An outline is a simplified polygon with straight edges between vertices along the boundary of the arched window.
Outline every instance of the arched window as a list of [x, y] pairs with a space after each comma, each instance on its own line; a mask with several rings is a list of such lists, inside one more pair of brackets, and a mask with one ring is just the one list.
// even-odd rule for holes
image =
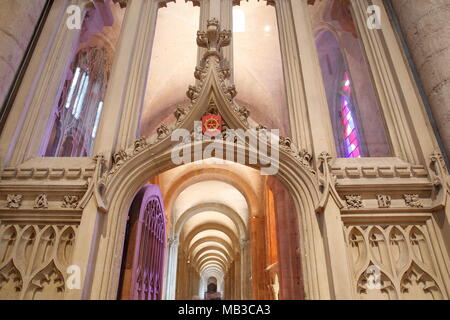
[[279, 129], [282, 136], [290, 136], [290, 125], [288, 115], [287, 101], [277, 20], [275, 6], [268, 6], [266, 1], [250, 0], [240, 2], [239, 6], [233, 6], [233, 62], [234, 80], [237, 90], [237, 95], [235, 99], [238, 105], [247, 107], [253, 120], [266, 126], [270, 129]]
[[350, 158], [354, 158], [361, 157], [361, 151], [360, 140], [354, 114], [352, 100], [352, 94], [351, 83], [348, 72], [345, 72], [344, 78], [342, 82], [341, 91], [340, 108], [342, 125], [343, 129], [342, 131], [344, 143], [343, 144], [344, 153], [345, 157]]
[[45, 153], [46, 157], [82, 157], [92, 155], [95, 140], [103, 109], [103, 103], [109, 78], [113, 58], [121, 28], [125, 10], [121, 9], [119, 3], [107, 2], [103, 5], [98, 5], [102, 8], [89, 9], [84, 20], [78, 44], [67, 71], [67, 76], [60, 95], [59, 100], [49, 121], [49, 132]]
[[[46, 156], [63, 156], [67, 157], [86, 156], [92, 153], [93, 144], [96, 134], [103, 107], [103, 100], [107, 84], [109, 69], [109, 64], [105, 50], [101, 48], [87, 47], [78, 53], [72, 67], [73, 78], [67, 80], [63, 90], [57, 112], [53, 130], [59, 132], [52, 134], [55, 138], [50, 141], [47, 148]], [[65, 147], [64, 142], [70, 140], [72, 146], [70, 150]]]
[[366, 60], [363, 45], [360, 39], [349, 7], [349, 3], [336, 0], [329, 0], [310, 6], [311, 21], [316, 32], [316, 44], [332, 125], [338, 157], [347, 158], [370, 157], [388, 157], [392, 156], [384, 120], [376, 91], [371, 78], [370, 67]]

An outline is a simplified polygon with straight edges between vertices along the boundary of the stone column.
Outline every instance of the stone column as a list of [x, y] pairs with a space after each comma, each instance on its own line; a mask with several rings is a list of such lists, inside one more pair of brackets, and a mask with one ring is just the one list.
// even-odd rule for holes
[[398, 17], [401, 27], [409, 48], [411, 52], [427, 96], [440, 134], [442, 138], [447, 154], [450, 154], [450, 35], [450, 0], [433, 1], [413, 0], [391, 0]]
[[179, 242], [178, 238], [170, 238], [168, 241], [168, 249], [167, 270], [166, 275], [165, 296], [165, 300], [175, 300], [176, 288], [177, 267], [178, 257], [178, 252]]
[[266, 284], [265, 279], [266, 255], [265, 244], [266, 246], [265, 231], [265, 221], [264, 217], [252, 217], [250, 220], [251, 244], [252, 258], [251, 266], [252, 270], [252, 277], [253, 291], [252, 299], [262, 300], [266, 299]]
[[46, 0], [25, 1], [17, 0], [3, 0], [0, 9], [0, 20], [2, 23], [0, 26], [0, 45], [2, 49], [0, 53], [0, 108], [2, 105], [17, 72], [37, 23], [40, 15], [46, 3]]
[[[325, 117], [329, 112], [314, 39], [306, 0], [275, 0], [275, 5], [277, 17], [285, 83], [287, 95], [287, 100], [292, 138], [297, 146], [305, 149], [311, 153], [315, 150], [319, 153], [324, 150], [335, 151], [332, 129], [329, 117]], [[314, 135], [311, 130], [312, 125], [321, 123], [314, 127]]]
[[251, 299], [252, 286], [251, 283], [251, 260], [248, 246], [249, 240], [245, 239], [240, 239], [240, 253], [241, 257], [240, 262], [241, 260], [240, 267], [240, 274], [241, 282], [240, 286], [241, 294], [241, 299]]
[[87, 0], [60, 0], [53, 4], [39, 40], [4, 128], [0, 140], [0, 166], [17, 166], [34, 156], [39, 156], [45, 140], [45, 136], [49, 133], [48, 122], [53, 109], [58, 102], [59, 96], [63, 86], [66, 74], [80, 36], [80, 30], [70, 30], [66, 24], [68, 17], [66, 10], [69, 5], [77, 5], [82, 7], [81, 20], [82, 22], [86, 13], [86, 6]]
[[108, 161], [113, 153], [126, 148], [136, 140], [139, 130], [139, 124], [145, 96], [157, 16], [158, 8], [171, 0], [128, 0], [127, 8], [110, 79], [105, 97], [104, 110], [97, 135], [94, 148], [94, 154], [103, 153]]

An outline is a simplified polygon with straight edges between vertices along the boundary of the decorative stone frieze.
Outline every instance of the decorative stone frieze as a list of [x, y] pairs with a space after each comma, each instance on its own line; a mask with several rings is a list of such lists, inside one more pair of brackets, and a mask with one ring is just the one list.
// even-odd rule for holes
[[18, 209], [21, 205], [23, 197], [23, 195], [15, 194], [8, 194], [7, 197], [7, 208], [14, 209]]
[[359, 209], [364, 207], [361, 195], [346, 195], [345, 198], [346, 203], [348, 208], [351, 209]]
[[73, 195], [65, 195], [63, 199], [62, 208], [66, 208], [75, 209], [78, 207], [79, 201], [79, 196]]
[[392, 203], [392, 197], [388, 195], [377, 195], [378, 207], [381, 208], [390, 208]]
[[47, 195], [45, 194], [39, 194], [35, 199], [34, 204], [34, 208], [37, 209], [48, 209], [48, 202]]
[[414, 208], [423, 208], [423, 204], [420, 199], [418, 194], [404, 194], [403, 197], [405, 201], [406, 206]]

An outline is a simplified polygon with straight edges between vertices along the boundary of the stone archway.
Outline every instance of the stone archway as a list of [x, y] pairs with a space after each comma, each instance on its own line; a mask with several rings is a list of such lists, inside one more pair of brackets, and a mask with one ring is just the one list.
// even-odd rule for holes
[[[97, 197], [106, 203], [108, 213], [106, 217], [103, 232], [99, 242], [99, 247], [96, 267], [105, 266], [98, 275], [99, 269], [95, 271], [93, 291], [93, 297], [112, 299], [117, 291], [121, 259], [121, 252], [123, 248], [124, 232], [126, 221], [126, 214], [137, 190], [153, 176], [161, 172], [175, 167], [171, 161], [169, 150], [156, 156], [149, 148], [137, 154], [131, 159], [125, 162], [107, 179], [100, 184], [105, 191]], [[281, 150], [280, 155], [280, 170], [277, 177], [286, 187], [292, 195], [299, 220], [301, 240], [300, 246], [302, 250], [303, 277], [305, 281], [305, 293], [307, 298], [325, 298], [328, 292], [328, 279], [322, 275], [326, 272], [326, 265], [325, 254], [318, 221], [316, 214], [316, 207], [319, 201], [319, 192], [317, 182], [312, 174], [303, 168], [289, 152]], [[246, 152], [245, 148], [238, 147], [237, 152]], [[323, 273], [320, 278], [321, 268]]]
[[[249, 111], [234, 102], [235, 90], [228, 80], [230, 74], [222, 59], [220, 48], [208, 47], [201, 64], [196, 70], [197, 86], [191, 86], [187, 93], [192, 103], [189, 110], [178, 108], [175, 113], [177, 121], [169, 125], [161, 125], [153, 137], [137, 139], [128, 149], [119, 151], [114, 154], [112, 168], [103, 173], [101, 167], [97, 171], [94, 190], [95, 200], [99, 208], [107, 214], [102, 221], [102, 231], [98, 240], [98, 254], [95, 262], [91, 297], [95, 299], [110, 299], [116, 296], [126, 220], [126, 213], [136, 192], [152, 177], [180, 165], [174, 163], [172, 156], [174, 145], [171, 134], [178, 129], [182, 129], [195, 135], [195, 122], [213, 109], [216, 115], [221, 115], [228, 128], [239, 130], [234, 141], [191, 141], [183, 144], [190, 159], [194, 159], [198, 150], [205, 156], [205, 150], [210, 149], [203, 159], [212, 158], [211, 146], [225, 150], [232, 150], [233, 159], [242, 159], [245, 165], [260, 170], [264, 169], [264, 164], [275, 162], [277, 166], [276, 178], [282, 183], [291, 194], [294, 203], [300, 237], [301, 260], [306, 299], [326, 299], [330, 297], [330, 288], [326, 256], [319, 217], [315, 214], [321, 200], [318, 175], [310, 166], [311, 157], [307, 152], [298, 150], [289, 138], [277, 137], [276, 144], [269, 146], [275, 136], [270, 135], [270, 142], [266, 140], [262, 144], [267, 149], [280, 151], [276, 159], [266, 154], [258, 153], [259, 163], [252, 162], [250, 154], [256, 150], [250, 146], [246, 139], [257, 139], [266, 129], [249, 118]], [[210, 41], [208, 37], [218, 37], [218, 24], [211, 20], [208, 25], [212, 31], [201, 41]], [[178, 246], [179, 238], [169, 239], [169, 248]]]

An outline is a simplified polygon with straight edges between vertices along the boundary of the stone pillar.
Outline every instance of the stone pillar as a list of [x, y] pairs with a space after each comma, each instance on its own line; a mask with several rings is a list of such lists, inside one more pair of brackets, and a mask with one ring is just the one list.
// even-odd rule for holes
[[139, 130], [139, 124], [145, 96], [157, 16], [158, 7], [172, 0], [129, 0], [128, 3], [111, 75], [104, 101], [104, 110], [97, 135], [94, 148], [94, 154], [103, 153], [108, 161], [113, 153], [126, 148], [136, 140]]
[[175, 300], [176, 288], [177, 269], [179, 241], [178, 238], [170, 238], [168, 241], [168, 249], [167, 270], [166, 275], [165, 296], [165, 300]]
[[[287, 95], [287, 100], [292, 138], [297, 146], [305, 149], [310, 152], [315, 150], [319, 153], [324, 150], [335, 150], [331, 123], [328, 117], [323, 117], [329, 112], [314, 39], [306, 0], [276, 0], [275, 5], [277, 17], [285, 83]], [[314, 123], [320, 123], [320, 126], [314, 126], [314, 134], [310, 131]]]
[[[2, 49], [0, 53], [0, 109], [1, 107], [12, 84], [35, 28], [47, 0], [24, 1], [18, 0], [3, 0], [0, 9], [0, 20], [2, 23], [0, 26], [0, 46]], [[3, 113], [0, 111], [0, 115]]]
[[450, 155], [450, 35], [450, 0], [433, 1], [413, 0], [391, 0], [398, 17], [401, 27], [419, 74], [440, 134], [444, 144], [446, 153]]
[[70, 30], [66, 24], [68, 16], [66, 12], [68, 5], [78, 5], [83, 8], [81, 17], [83, 22], [86, 11], [86, 0], [63, 0], [54, 2], [26, 73], [0, 138], [0, 166], [16, 166], [33, 157], [39, 155], [45, 141], [45, 137], [49, 131], [48, 127], [49, 119], [53, 109], [58, 102], [59, 96], [63, 86], [67, 70], [80, 36], [80, 30]]
[[262, 300], [266, 299], [266, 283], [265, 279], [266, 257], [265, 243], [266, 245], [265, 234], [265, 221], [264, 217], [251, 217], [250, 222], [251, 241], [252, 261], [251, 263], [252, 273], [253, 294], [251, 298], [254, 299]]
[[241, 295], [241, 299], [251, 299], [251, 270], [250, 265], [251, 261], [249, 253], [248, 246], [249, 241], [246, 239], [241, 239], [240, 242], [240, 274], [241, 282], [240, 287]]

